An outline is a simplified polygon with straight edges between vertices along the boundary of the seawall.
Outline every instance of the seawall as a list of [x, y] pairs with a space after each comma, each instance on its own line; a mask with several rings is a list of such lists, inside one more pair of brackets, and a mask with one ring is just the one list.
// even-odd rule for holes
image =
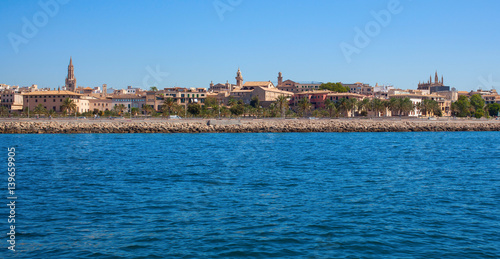
[[285, 132], [402, 132], [451, 131], [500, 131], [500, 121], [496, 120], [481, 121], [477, 120], [451, 120], [447, 121], [409, 120], [341, 120], [334, 119], [308, 120], [301, 119], [283, 120], [276, 119], [266, 120], [200, 120], [118, 120], [102, 121], [84, 120], [80, 121], [52, 120], [0, 121], [0, 134], [15, 133], [39, 134], [78, 133], [247, 133], [270, 132], [276, 133]]

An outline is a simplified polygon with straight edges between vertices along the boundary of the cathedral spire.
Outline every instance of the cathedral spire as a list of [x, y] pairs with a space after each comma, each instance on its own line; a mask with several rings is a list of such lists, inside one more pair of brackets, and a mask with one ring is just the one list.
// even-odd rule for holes
[[439, 83], [439, 80], [437, 71], [436, 69], [435, 76], [435, 83]]

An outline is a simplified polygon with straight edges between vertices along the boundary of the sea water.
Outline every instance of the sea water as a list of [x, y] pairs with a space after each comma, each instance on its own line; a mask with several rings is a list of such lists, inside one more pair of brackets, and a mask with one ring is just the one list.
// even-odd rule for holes
[[[7, 168], [7, 148], [15, 147], [16, 168], [15, 253], [8, 250], [8, 236], [4, 235], [1, 256], [7, 258], [314, 258], [500, 258], [500, 132], [424, 132], [420, 133], [316, 133], [254, 134], [130, 134], [0, 135], [4, 167]], [[9, 232], [9, 207], [1, 206], [1, 233]], [[5, 169], [1, 191], [7, 196], [7, 173]]]

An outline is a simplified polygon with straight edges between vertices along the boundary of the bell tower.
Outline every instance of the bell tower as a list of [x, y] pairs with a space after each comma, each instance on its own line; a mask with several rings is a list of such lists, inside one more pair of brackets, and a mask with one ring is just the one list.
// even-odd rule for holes
[[242, 87], [243, 85], [243, 78], [241, 73], [240, 68], [238, 68], [237, 75], [235, 78], [236, 80], [236, 86], [238, 87]]
[[278, 77], [278, 87], [281, 87], [283, 82], [283, 79], [282, 74], [283, 73], [279, 72]]
[[68, 66], [68, 73], [65, 84], [67, 92], [68, 91], [75, 92], [76, 90], [76, 79], [74, 76], [74, 67], [72, 63], [72, 59], [70, 56], [70, 62]]

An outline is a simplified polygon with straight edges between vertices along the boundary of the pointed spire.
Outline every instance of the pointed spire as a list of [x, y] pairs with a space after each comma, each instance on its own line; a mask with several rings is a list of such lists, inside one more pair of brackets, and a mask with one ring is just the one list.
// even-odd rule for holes
[[68, 65], [72, 66], [72, 57], [70, 55], [70, 64]]

